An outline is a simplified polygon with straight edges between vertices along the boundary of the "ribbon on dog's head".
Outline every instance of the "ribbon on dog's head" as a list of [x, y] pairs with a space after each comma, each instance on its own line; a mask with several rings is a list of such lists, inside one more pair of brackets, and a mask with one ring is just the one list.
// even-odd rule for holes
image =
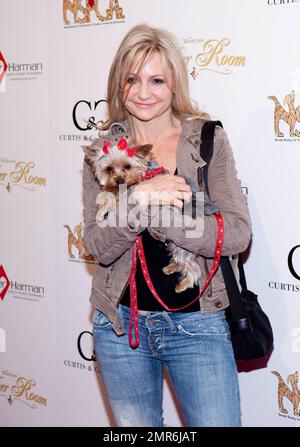
[[[131, 157], [135, 155], [136, 153], [136, 149], [134, 148], [128, 148], [128, 143], [125, 138], [121, 138], [118, 142], [116, 146], [117, 146], [119, 150], [126, 150], [127, 156]], [[112, 145], [112, 143], [108, 140], [104, 140], [104, 144], [102, 148], [104, 153], [107, 154], [109, 154], [109, 147], [113, 146]]]

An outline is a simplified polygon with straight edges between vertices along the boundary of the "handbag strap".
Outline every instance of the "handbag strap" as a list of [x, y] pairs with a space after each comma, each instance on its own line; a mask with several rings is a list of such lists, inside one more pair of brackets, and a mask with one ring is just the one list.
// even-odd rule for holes
[[[232, 316], [232, 320], [238, 320], [247, 318], [242, 306], [240, 290], [228, 256], [222, 256], [220, 263], [221, 268], [224, 279], [226, 289], [230, 304], [230, 308]], [[200, 156], [206, 163], [206, 165], [198, 171], [198, 179], [200, 183], [204, 184], [205, 191], [210, 200], [210, 195], [208, 185], [208, 172], [209, 164], [213, 156], [215, 127], [217, 126], [224, 127], [220, 121], [206, 121], [202, 127], [201, 138], [202, 142], [200, 146]], [[240, 282], [242, 290], [247, 290], [247, 286], [246, 281], [242, 258], [241, 254], [239, 254], [238, 263]]]
[[206, 121], [203, 125], [201, 133], [201, 139], [202, 141], [200, 147], [200, 155], [202, 159], [207, 163], [203, 168], [199, 168], [198, 173], [198, 179], [200, 185], [201, 181], [204, 185], [205, 190], [209, 198], [210, 198], [208, 183], [208, 170], [209, 164], [213, 155], [213, 144], [215, 129], [216, 125], [223, 127], [221, 121]]
[[238, 263], [239, 275], [239, 279], [242, 289], [243, 290], [247, 290], [247, 286], [245, 274], [244, 270], [242, 257], [241, 253], [239, 254]]
[[[235, 275], [230, 261], [228, 256], [222, 256], [221, 259], [220, 264], [225, 284], [226, 289], [230, 304], [230, 308], [232, 316], [232, 320], [240, 320], [248, 317], [247, 316], [244, 310], [241, 299], [241, 293], [239, 289]], [[239, 263], [239, 272], [240, 270], [240, 261]], [[239, 254], [239, 262], [241, 258]], [[246, 290], [243, 287], [242, 290]], [[243, 273], [244, 271], [242, 266]]]

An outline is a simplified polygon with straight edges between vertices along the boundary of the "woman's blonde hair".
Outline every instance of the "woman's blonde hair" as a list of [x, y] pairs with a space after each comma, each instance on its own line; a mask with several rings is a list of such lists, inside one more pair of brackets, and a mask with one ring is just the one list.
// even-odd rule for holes
[[127, 79], [131, 70], [136, 62], [137, 58], [140, 60], [138, 71], [139, 72], [143, 65], [149, 58], [152, 53], [156, 51], [161, 55], [163, 67], [169, 66], [172, 70], [174, 83], [174, 92], [171, 106], [174, 114], [177, 118], [182, 112], [196, 118], [201, 118], [203, 114], [198, 108], [197, 104], [193, 105], [189, 96], [189, 84], [187, 71], [183, 55], [181, 51], [179, 43], [174, 35], [168, 31], [160, 28], [156, 28], [143, 23], [133, 27], [124, 37], [118, 49], [111, 66], [108, 79], [107, 90], [108, 114], [109, 118], [104, 124], [102, 128], [106, 129], [114, 122], [119, 122], [129, 117], [129, 115], [124, 105], [123, 94]]

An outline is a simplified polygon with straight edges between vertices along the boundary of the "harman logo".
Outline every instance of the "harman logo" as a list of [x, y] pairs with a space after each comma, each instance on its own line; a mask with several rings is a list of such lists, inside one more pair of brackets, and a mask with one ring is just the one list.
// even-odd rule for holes
[[3, 300], [7, 292], [11, 294], [12, 298], [33, 301], [38, 301], [42, 298], [44, 298], [45, 292], [44, 287], [30, 284], [21, 283], [14, 280], [9, 280], [4, 269], [2, 265], [0, 267], [0, 298]]
[[15, 62], [8, 62], [7, 67], [7, 71], [6, 78], [14, 81], [30, 81], [38, 79], [43, 73], [43, 66], [42, 62], [23, 62], [19, 63]]
[[107, 9], [105, 11], [105, 15], [102, 15], [99, 8], [99, 0], [84, 0], [86, 1], [78, 0], [63, 0], [63, 17], [65, 25], [70, 25], [70, 21], [68, 18], [72, 17], [74, 25], [85, 25], [91, 23], [91, 13], [93, 12], [98, 20], [97, 24], [104, 22], [116, 20], [116, 21], [120, 21], [125, 19], [125, 15], [123, 13], [123, 8], [119, 6], [119, 0], [109, 0], [109, 4]]
[[[188, 37], [190, 38], [184, 38], [183, 41], [186, 46], [182, 47], [187, 68], [192, 78], [195, 80], [201, 71], [206, 70], [225, 75], [230, 75], [234, 69], [244, 67], [246, 64], [246, 57], [232, 54], [228, 50], [231, 45], [231, 39], [227, 37], [220, 39], [196, 39]], [[185, 49], [188, 44], [189, 48]]]
[[[270, 371], [278, 378], [278, 386], [277, 388], [278, 398], [279, 416], [286, 415], [289, 416], [283, 416], [296, 421], [300, 421], [299, 414], [300, 416], [300, 410], [299, 406], [300, 402], [300, 391], [298, 387], [298, 372], [291, 374], [287, 377], [287, 382], [286, 384], [279, 372], [275, 371]], [[289, 402], [289, 411], [285, 408], [284, 403]], [[287, 415], [290, 412], [293, 416]]]
[[11, 192], [14, 187], [20, 187], [29, 191], [36, 191], [38, 187], [46, 187], [46, 178], [37, 176], [32, 172], [35, 167], [35, 163], [32, 161], [20, 161], [4, 159], [0, 159], [0, 186], [2, 186], [8, 191], [6, 192]]
[[[68, 255], [70, 261], [81, 262], [80, 260], [84, 261], [82, 262], [96, 263], [95, 258], [88, 252], [82, 232], [83, 228], [81, 223], [74, 227], [74, 233], [71, 229], [69, 225], [62, 225], [67, 229], [68, 233]], [[77, 255], [79, 259], [75, 259], [75, 256], [72, 250], [74, 246], [77, 251]]]
[[18, 63], [10, 62], [8, 65], [8, 69], [9, 73], [13, 74], [13, 75], [21, 73], [34, 74], [41, 73], [43, 69], [43, 66], [41, 62], [22, 63]]
[[0, 267], [0, 299], [3, 300], [9, 288], [10, 284], [10, 282], [6, 273], [2, 264]]
[[[283, 106], [279, 101], [276, 96], [268, 96], [274, 103], [274, 125], [275, 141], [298, 141], [299, 143], [300, 131], [296, 128], [296, 124], [300, 122], [300, 106], [295, 107], [295, 91], [293, 90], [283, 98]], [[284, 138], [284, 133], [280, 129], [280, 125], [282, 122], [284, 123], [287, 131], [290, 138]], [[287, 109], [283, 107], [287, 105]]]
[[2, 397], [6, 400], [9, 405], [13, 405], [16, 402], [21, 402], [30, 408], [35, 410], [39, 408], [47, 406], [47, 398], [37, 393], [35, 389], [36, 385], [36, 381], [33, 379], [28, 379], [11, 373], [7, 371], [0, 371], [0, 397]]
[[[7, 64], [2, 53], [0, 51], [0, 88], [2, 83], [2, 86], [6, 80], [4, 79], [7, 69]], [[5, 88], [2, 90], [5, 91]], [[0, 91], [2, 91], [1, 89]]]

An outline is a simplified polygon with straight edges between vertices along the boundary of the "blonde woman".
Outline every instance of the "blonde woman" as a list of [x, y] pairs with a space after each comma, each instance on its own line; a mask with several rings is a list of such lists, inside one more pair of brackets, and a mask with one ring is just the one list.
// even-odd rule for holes
[[[107, 91], [108, 115], [107, 128], [117, 122], [137, 144], [152, 144], [154, 157], [169, 173], [151, 178], [128, 188], [128, 210], [132, 207], [129, 197], [135, 198], [143, 213], [143, 223], [130, 222], [125, 226], [109, 226], [101, 228], [96, 224], [96, 199], [100, 188], [88, 163], [84, 161], [83, 188], [85, 226], [84, 235], [89, 250], [99, 262], [92, 286], [90, 301], [94, 305], [93, 326], [94, 346], [101, 374], [117, 426], [140, 426], [151, 427], [167, 425], [162, 413], [163, 367], [168, 368], [186, 426], [241, 426], [238, 376], [224, 309], [230, 306], [220, 268], [213, 277], [209, 292], [205, 293], [192, 305], [179, 312], [168, 312], [153, 296], [138, 265], [136, 275], [138, 302], [138, 326], [140, 338], [139, 345], [133, 349], [128, 342], [130, 311], [129, 275], [132, 263], [132, 247], [138, 235], [142, 237], [150, 277], [158, 294], [167, 306], [175, 308], [191, 302], [197, 297], [205, 279], [205, 274], [195, 286], [177, 294], [174, 289], [179, 274], [164, 275], [161, 268], [170, 262], [165, 241], [170, 241], [196, 255], [202, 271], [210, 267], [214, 253], [217, 230], [216, 219], [211, 215], [204, 216], [204, 231], [197, 237], [189, 238], [185, 227], [154, 225], [151, 210], [155, 208], [181, 208], [191, 201], [191, 192], [197, 185], [199, 168], [205, 164], [198, 153], [202, 127], [208, 116], [197, 109], [189, 97], [188, 76], [179, 44], [175, 36], [166, 30], [142, 24], [130, 29], [121, 42], [110, 69]], [[232, 256], [232, 263], [236, 262], [235, 255], [247, 249], [251, 236], [251, 224], [247, 207], [236, 172], [232, 151], [226, 134], [221, 127], [216, 127], [214, 139], [214, 152], [209, 167], [208, 184], [211, 198], [222, 212], [225, 229], [223, 254]]]

